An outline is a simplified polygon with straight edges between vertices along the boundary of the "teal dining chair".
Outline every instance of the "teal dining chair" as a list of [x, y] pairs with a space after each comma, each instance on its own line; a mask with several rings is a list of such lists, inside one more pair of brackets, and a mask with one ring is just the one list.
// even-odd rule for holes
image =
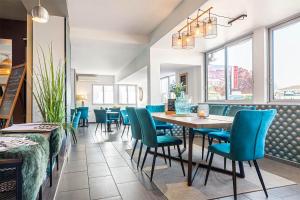
[[269, 128], [272, 122], [276, 115], [277, 112], [274, 108], [269, 110], [242, 110], [237, 112], [234, 119], [231, 131], [230, 138], [230, 143], [213, 144], [208, 147], [208, 151], [211, 153], [208, 167], [205, 179], [205, 186], [207, 183], [208, 177], [210, 172], [213, 160], [214, 154], [216, 154], [229, 159], [232, 160], [232, 173], [233, 185], [234, 199], [237, 199], [236, 169], [236, 161], [242, 162], [243, 161], [253, 161], [258, 176], [266, 197], [269, 197], [266, 189], [264, 183], [257, 161], [259, 159], [263, 159], [265, 154], [265, 141], [267, 134]]
[[[174, 136], [167, 135], [163, 135], [157, 136], [155, 123], [150, 113], [147, 109], [143, 108], [137, 108], [136, 110], [137, 118], [141, 128], [142, 134], [142, 143], [147, 147], [142, 164], [141, 169], [142, 171], [148, 153], [149, 153], [151, 148], [154, 148], [154, 153], [151, 172], [150, 181], [152, 181], [155, 165], [157, 155], [157, 151], [158, 147], [168, 147], [169, 153], [170, 151], [170, 146], [172, 146], [176, 145], [177, 147], [179, 157], [181, 164], [181, 165], [184, 177], [185, 176], [185, 172], [183, 162], [180, 151], [180, 149], [179, 145], [183, 144], [182, 143], [182, 140]], [[170, 158], [170, 153], [169, 155], [169, 160]]]
[[80, 120], [82, 121], [82, 126], [88, 126], [88, 117], [89, 107], [77, 107], [76, 110], [77, 112], [81, 112]]
[[[208, 128], [196, 128], [198, 129], [194, 129], [194, 134], [202, 135], [202, 161], [204, 157], [205, 137], [209, 134], [207, 133], [211, 132], [220, 131], [220, 129]], [[212, 115], [225, 115], [228, 106], [226, 105], [209, 105], [209, 114]]]
[[[137, 115], [135, 109], [137, 108], [131, 107], [126, 107], [126, 109], [128, 116], [129, 121], [131, 126], [132, 138], [136, 140], [135, 141], [133, 149], [131, 156], [131, 160], [132, 159], [135, 152], [136, 147], [139, 140], [141, 141], [141, 143], [138, 157], [137, 168], [138, 168], [140, 161], [140, 159], [142, 151], [143, 146], [142, 139], [141, 127], [138, 120]], [[164, 157], [165, 163], [167, 163], [166, 158], [165, 151], [163, 147], [162, 148], [162, 149]], [[160, 135], [159, 133], [158, 135]]]
[[123, 135], [125, 131], [126, 127], [127, 129], [127, 136], [128, 136], [130, 125], [129, 119], [128, 116], [127, 110], [121, 110], [120, 113], [121, 113], [121, 117], [122, 125], [124, 126], [121, 137], [123, 137]]
[[71, 123], [72, 124], [71, 131], [70, 130], [73, 140], [74, 144], [78, 143], [77, 142], [77, 139], [75, 131], [77, 131], [79, 124], [81, 113], [82, 112], [76, 112], [78, 113], [73, 113], [73, 117]]
[[102, 126], [104, 123], [105, 132], [107, 132], [107, 124], [111, 124], [112, 122], [112, 121], [108, 119], [107, 114], [107, 110], [102, 109], [98, 110], [99, 109], [94, 109], [95, 118], [97, 125], [95, 130], [95, 134], [97, 133], [98, 127], [100, 123], [100, 128], [102, 133]]
[[[222, 141], [226, 143], [231, 142], [229, 141], [230, 135], [230, 130], [217, 130], [219, 131], [214, 131], [210, 132], [206, 135], [208, 135], [209, 146], [210, 145], [212, 144], [214, 139], [218, 140], [220, 144]], [[227, 116], [234, 117], [238, 111], [245, 110], [255, 110], [256, 108], [256, 106], [244, 106], [236, 105], [232, 105], [228, 107], [228, 108], [225, 115]], [[226, 169], [226, 158], [224, 158], [224, 169]], [[207, 152], [206, 161], [207, 161], [209, 156], [209, 152]], [[250, 167], [251, 165], [250, 160], [249, 163]]]
[[[171, 136], [172, 135], [173, 137], [173, 131], [172, 133], [173, 126], [172, 124], [165, 122], [160, 121], [158, 120], [154, 120], [155, 124], [156, 130], [163, 130], [164, 134], [166, 134], [166, 130], [169, 130]], [[150, 113], [161, 112], [165, 112], [165, 105], [147, 105], [146, 108]]]
[[114, 108], [113, 108], [108, 109], [112, 112], [118, 112], [115, 114], [109, 114], [108, 116], [108, 120], [109, 120], [114, 123], [116, 124], [117, 130], [120, 126], [120, 112], [121, 108], [120, 107], [116, 107]]

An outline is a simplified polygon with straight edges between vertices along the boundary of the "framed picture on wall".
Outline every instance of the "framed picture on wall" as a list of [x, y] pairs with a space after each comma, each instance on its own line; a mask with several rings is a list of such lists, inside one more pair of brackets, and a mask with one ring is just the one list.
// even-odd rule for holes
[[179, 79], [180, 83], [181, 83], [185, 86], [185, 90], [184, 91], [186, 95], [188, 92], [188, 73], [183, 73], [179, 75]]

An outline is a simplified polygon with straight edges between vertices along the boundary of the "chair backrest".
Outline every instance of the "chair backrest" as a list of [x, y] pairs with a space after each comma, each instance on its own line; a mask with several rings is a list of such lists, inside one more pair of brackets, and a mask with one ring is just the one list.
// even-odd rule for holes
[[230, 153], [233, 160], [239, 161], [243, 161], [259, 159], [264, 157], [265, 151], [264, 153], [265, 145], [265, 139], [269, 128], [277, 112], [274, 108], [269, 110], [242, 110], [237, 112], [235, 116], [231, 131], [230, 140]]
[[126, 107], [126, 109], [130, 123], [131, 126], [132, 136], [134, 139], [142, 139], [142, 136], [141, 129], [137, 116], [135, 109], [137, 108], [131, 107]]
[[143, 108], [137, 108], [136, 111], [137, 116], [141, 129], [142, 136], [142, 140], [143, 144], [149, 147], [157, 147], [157, 141], [156, 128], [152, 117], [150, 113], [147, 109]]
[[95, 119], [96, 119], [96, 123], [106, 123], [107, 121], [107, 111], [103, 109], [102, 110], [94, 109]]
[[120, 117], [120, 112], [121, 108], [120, 107], [117, 107], [113, 108], [108, 109], [113, 112], [119, 112], [116, 114], [110, 114], [109, 117], [111, 119], [119, 119]]
[[209, 114], [214, 115], [225, 115], [226, 113], [226, 111], [228, 107], [227, 105], [209, 105]]
[[78, 128], [81, 115], [81, 112], [77, 112], [72, 120], [72, 128], [77, 129]]
[[[151, 113], [160, 112], [165, 112], [165, 105], [146, 105], [146, 109]], [[155, 125], [162, 125], [166, 124], [166, 122], [158, 121], [159, 120], [154, 120]]]
[[256, 106], [242, 106], [236, 105], [232, 105], [230, 106], [229, 106], [227, 110], [225, 115], [227, 116], [231, 116], [234, 117], [238, 111], [245, 110], [256, 110]]
[[129, 120], [127, 110], [121, 110], [120, 112], [121, 114], [123, 125], [126, 124], [130, 123], [129, 122]]
[[81, 112], [81, 114], [80, 118], [83, 119], [88, 119], [88, 115], [89, 107], [78, 107], [76, 108], [77, 112]]

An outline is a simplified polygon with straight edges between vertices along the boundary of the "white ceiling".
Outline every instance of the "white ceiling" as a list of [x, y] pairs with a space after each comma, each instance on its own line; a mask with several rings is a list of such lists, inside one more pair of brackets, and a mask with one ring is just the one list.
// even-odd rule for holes
[[[248, 16], [245, 20], [241, 20], [234, 22], [231, 28], [226, 28], [218, 26], [218, 37], [213, 39], [196, 39], [196, 47], [199, 51], [204, 52], [221, 45], [227, 42], [246, 34], [248, 34], [259, 27], [268, 26], [289, 17], [300, 13], [300, 1], [298, 0], [229, 0], [224, 1], [216, 0], [208, 0], [201, 8], [203, 11], [211, 6], [213, 7], [212, 12], [217, 14], [231, 17], [235, 17], [241, 14], [247, 14]], [[154, 45], [155, 48], [162, 48], [167, 49], [171, 48], [171, 41], [172, 33], [175, 33], [186, 22], [183, 22], [175, 28]], [[221, 18], [218, 18], [218, 23], [224, 24], [227, 23], [227, 20], [221, 20]], [[194, 18], [196, 15], [196, 11], [193, 16]]]
[[135, 0], [122, 1], [116, 0], [68, 0], [68, 11], [70, 19], [72, 51], [72, 67], [76, 68], [78, 73], [110, 74], [115, 74], [125, 66], [145, 47], [148, 42], [148, 37], [153, 30], [165, 19], [182, 0], [153, 0], [149, 1]]

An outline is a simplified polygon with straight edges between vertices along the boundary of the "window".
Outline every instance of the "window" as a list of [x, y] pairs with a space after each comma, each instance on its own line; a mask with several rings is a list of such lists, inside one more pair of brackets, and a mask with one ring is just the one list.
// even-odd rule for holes
[[252, 38], [248, 38], [232, 44], [229, 44], [222, 48], [212, 52], [206, 53], [207, 67], [207, 101], [213, 101], [238, 100], [251, 100], [252, 98], [253, 85], [252, 72]]
[[172, 76], [167, 76], [160, 79], [160, 88], [161, 96], [163, 101], [167, 99], [168, 99], [169, 95], [170, 88], [171, 84], [174, 84], [176, 82], [175, 77], [175, 75], [170, 75]]
[[299, 56], [300, 48], [300, 23], [299, 18], [280, 25], [276, 27], [270, 29], [270, 47], [271, 54], [270, 58], [271, 68], [271, 78], [270, 76], [271, 84], [271, 100], [300, 100], [300, 80], [299, 76], [300, 72], [300, 65], [299, 67], [300, 60]]
[[130, 105], [136, 104], [136, 97], [137, 99], [136, 92], [136, 86], [132, 85], [119, 85], [119, 104], [132, 104]]
[[114, 90], [112, 85], [93, 85], [93, 104], [113, 104], [114, 102]]

